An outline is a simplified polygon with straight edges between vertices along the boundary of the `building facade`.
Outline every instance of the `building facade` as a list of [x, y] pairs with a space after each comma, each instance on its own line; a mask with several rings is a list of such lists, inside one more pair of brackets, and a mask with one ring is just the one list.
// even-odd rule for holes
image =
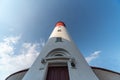
[[37, 58], [33, 64], [30, 68], [31, 69], [24, 70], [13, 74], [9, 76], [6, 80], [81, 80], [79, 79], [84, 80], [120, 80], [120, 74], [118, 73], [107, 70], [100, 68], [93, 67], [91, 68], [88, 64], [85, 59], [82, 55], [77, 47], [74, 43], [72, 39], [68, 33], [66, 29], [66, 25], [62, 22], [60, 21], [56, 23], [55, 27], [48, 40], [44, 47], [40, 53], [40, 54]]
[[[115, 72], [110, 70], [105, 69], [96, 67], [91, 67], [93, 71], [99, 79], [100, 80], [120, 80], [120, 73]], [[12, 74], [5, 79], [7, 80], [22, 80], [22, 79], [27, 71], [29, 70], [27, 69], [23, 70], [22, 70]], [[75, 78], [75, 80], [76, 80], [76, 79]]]

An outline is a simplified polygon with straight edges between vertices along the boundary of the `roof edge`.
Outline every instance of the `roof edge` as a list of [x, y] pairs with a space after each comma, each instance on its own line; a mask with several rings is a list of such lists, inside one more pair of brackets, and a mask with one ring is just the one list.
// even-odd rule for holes
[[92, 69], [97, 69], [110, 72], [120, 75], [120, 73], [118, 72], [113, 71], [108, 69], [97, 67], [91, 66]]
[[6, 80], [10, 77], [18, 73], [24, 72], [29, 70], [29, 68], [26, 69], [17, 71], [8, 76], [5, 80]]
[[[118, 72], [117, 72], [103, 68], [93, 66], [89, 66], [93, 69], [97, 69], [110, 72], [113, 73], [120, 75], [120, 73]], [[14, 73], [8, 76], [5, 80], [6, 80], [10, 77], [18, 73], [24, 72], [29, 70], [29, 68], [26, 68], [28, 69], [21, 70]]]

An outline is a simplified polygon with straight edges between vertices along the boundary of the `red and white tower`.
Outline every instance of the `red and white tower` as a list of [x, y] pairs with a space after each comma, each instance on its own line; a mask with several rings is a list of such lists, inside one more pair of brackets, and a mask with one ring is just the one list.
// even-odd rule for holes
[[99, 80], [88, 64], [85, 59], [82, 55], [79, 50], [74, 43], [68, 33], [66, 29], [66, 25], [63, 22], [59, 21], [61, 22], [57, 22], [53, 31], [48, 40], [46, 44], [40, 53], [40, 54], [35, 61], [29, 70], [23, 78], [22, 80]]

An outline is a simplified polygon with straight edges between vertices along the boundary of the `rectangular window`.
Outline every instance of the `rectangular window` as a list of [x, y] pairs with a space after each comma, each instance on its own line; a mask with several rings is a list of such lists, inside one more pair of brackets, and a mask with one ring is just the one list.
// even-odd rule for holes
[[61, 32], [61, 29], [59, 29], [58, 32]]
[[57, 37], [56, 40], [56, 42], [62, 42], [62, 38], [61, 37]]

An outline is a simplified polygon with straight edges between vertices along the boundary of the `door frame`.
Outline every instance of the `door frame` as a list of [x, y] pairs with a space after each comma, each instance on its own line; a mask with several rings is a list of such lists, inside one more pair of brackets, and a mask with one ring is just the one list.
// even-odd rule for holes
[[[47, 75], [46, 75], [46, 80], [49, 80], [49, 77], [51, 77], [51, 78], [55, 78], [55, 75], [56, 75], [56, 78], [60, 77], [59, 78], [66, 78], [64, 80], [68, 79], [67, 80], [70, 80], [70, 77], [69, 77], [68, 66], [62, 65], [62, 66], [50, 66], [48, 67]], [[51, 74], [51, 71], [54, 71], [58, 73], [56, 74], [55, 73]], [[62, 75], [61, 72], [65, 72]], [[50, 70], [49, 69], [50, 69]], [[50, 72], [49, 72], [50, 71]], [[57, 80], [57, 79], [56, 79]], [[61, 80], [61, 79], [60, 80]]]
[[56, 60], [52, 61], [47, 61], [44, 69], [45, 71], [44, 70], [44, 75], [42, 80], [46, 80], [48, 69], [48, 68], [54, 66], [52, 67], [59, 66], [66, 66], [68, 68], [68, 72], [69, 78], [70, 79], [69, 66], [70, 65], [69, 60], [63, 60], [57, 61], [59, 60], [55, 61]]

